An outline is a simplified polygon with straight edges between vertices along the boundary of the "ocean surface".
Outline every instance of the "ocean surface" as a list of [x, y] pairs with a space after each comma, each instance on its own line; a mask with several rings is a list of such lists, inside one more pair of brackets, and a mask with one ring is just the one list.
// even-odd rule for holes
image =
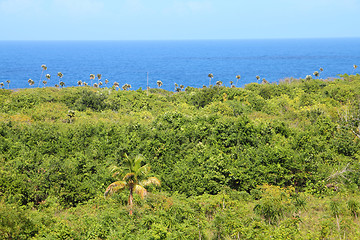
[[287, 77], [304, 78], [323, 67], [321, 78], [335, 77], [339, 74], [345, 74], [360, 73], [360, 69], [353, 71], [353, 64], [360, 65], [360, 38], [342, 39], [304, 39], [270, 40], [205, 40], [183, 41], [0, 41], [0, 81], [7, 87], [6, 80], [10, 80], [10, 88], [29, 88], [28, 79], [33, 79], [36, 83], [31, 87], [38, 87], [42, 71], [41, 65], [45, 64], [48, 68], [41, 78], [46, 81], [45, 74], [50, 74], [51, 78], [46, 86], [54, 86], [59, 80], [56, 73], [63, 72], [62, 80], [67, 86], [76, 86], [78, 79], [89, 83], [98, 81], [89, 79], [89, 74], [102, 74], [102, 82], [108, 78], [110, 87], [116, 80], [121, 86], [126, 83], [131, 84], [133, 90], [140, 88], [146, 89], [147, 83], [147, 72], [149, 85], [153, 88], [157, 87], [156, 81], [160, 79], [163, 83], [162, 89], [174, 90], [174, 84], [195, 87], [201, 87], [209, 84], [208, 74], [213, 73], [212, 85], [221, 80], [225, 86], [230, 86], [230, 81], [237, 82], [236, 75], [242, 75], [237, 85], [239, 87], [252, 82], [256, 82], [256, 74], [270, 82], [278, 82]]

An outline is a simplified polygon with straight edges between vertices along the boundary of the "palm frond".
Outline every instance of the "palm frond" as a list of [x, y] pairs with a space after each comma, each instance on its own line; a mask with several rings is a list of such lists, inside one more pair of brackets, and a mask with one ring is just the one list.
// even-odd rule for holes
[[123, 169], [127, 169], [130, 172], [134, 172], [134, 165], [133, 160], [130, 159], [126, 153], [124, 153], [124, 163], [125, 163], [123, 167], [125, 168]]
[[143, 187], [139, 185], [135, 185], [134, 188], [134, 192], [140, 196], [142, 198], [144, 198], [147, 194], [147, 190]]
[[130, 181], [135, 182], [136, 180], [136, 175], [134, 173], [130, 172], [131, 173], [127, 173], [124, 177], [123, 180], [129, 182]]
[[150, 171], [150, 167], [147, 163], [146, 165], [144, 165], [140, 167], [136, 170], [136, 175], [139, 176], [143, 176], [147, 175]]
[[116, 166], [111, 166], [110, 169], [111, 172], [113, 172], [113, 175], [111, 176], [115, 177], [119, 175], [122, 175], [124, 172], [124, 168]]
[[162, 185], [161, 184], [160, 180], [158, 178], [154, 177], [151, 177], [145, 180], [140, 182], [140, 185], [143, 186], [147, 186], [152, 184], [158, 186]]
[[104, 193], [104, 195], [105, 199], [108, 195], [110, 196], [115, 192], [122, 190], [126, 187], [127, 183], [124, 181], [118, 181], [113, 183], [112, 183], [109, 185]]
[[134, 167], [133, 165], [134, 169], [133, 169], [136, 173], [137, 171], [141, 166], [141, 164], [144, 159], [145, 158], [141, 155], [137, 155], [134, 160]]

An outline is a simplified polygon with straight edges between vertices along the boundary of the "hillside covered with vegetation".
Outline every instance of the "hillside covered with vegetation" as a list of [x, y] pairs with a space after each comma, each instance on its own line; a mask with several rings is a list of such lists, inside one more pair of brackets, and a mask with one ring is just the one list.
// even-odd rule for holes
[[[16, 90], [0, 89], [0, 239], [358, 239], [360, 235], [360, 223], [358, 217], [360, 210], [360, 75], [345, 75], [340, 78], [331, 80], [311, 79], [296, 79], [270, 84], [249, 84], [242, 88], [232, 88], [221, 86], [204, 87], [200, 89], [188, 87], [183, 91], [171, 92], [159, 89], [128, 91], [114, 88], [70, 87], [61, 89], [52, 87]], [[145, 196], [134, 194], [134, 207], [129, 209], [129, 192], [125, 190], [104, 199], [104, 193], [109, 185], [116, 180], [113, 169], [123, 166], [126, 158], [137, 159], [141, 155], [142, 163], [152, 167], [148, 175], [161, 181], [161, 186], [149, 185]]]

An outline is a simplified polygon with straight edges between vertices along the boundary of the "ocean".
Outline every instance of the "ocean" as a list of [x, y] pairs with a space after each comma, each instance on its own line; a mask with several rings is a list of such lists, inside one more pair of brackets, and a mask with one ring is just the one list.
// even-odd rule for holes
[[[10, 80], [10, 88], [14, 89], [21, 88], [38, 87], [42, 71], [41, 65], [45, 64], [47, 68], [41, 79], [46, 81], [45, 74], [51, 74], [47, 86], [53, 86], [59, 82], [57, 73], [62, 72], [65, 86], [76, 86], [79, 80], [89, 83], [98, 81], [89, 79], [90, 74], [101, 74], [103, 84], [105, 79], [109, 79], [109, 87], [116, 81], [121, 86], [126, 83], [131, 84], [133, 91], [139, 88], [146, 89], [147, 77], [150, 88], [157, 88], [156, 80], [161, 80], [163, 84], [162, 88], [173, 91], [175, 84], [194, 87], [201, 87], [209, 84], [208, 74], [213, 73], [212, 85], [221, 80], [225, 86], [230, 86], [230, 81], [237, 82], [236, 75], [242, 75], [236, 86], [240, 87], [252, 82], [257, 82], [256, 76], [271, 82], [278, 82], [286, 78], [304, 78], [321, 68], [325, 70], [319, 74], [321, 78], [331, 78], [344, 73], [360, 73], [359, 69], [353, 70], [354, 63], [360, 66], [360, 38], [345, 38], [341, 39], [291, 39], [257, 40], [200, 40], [178, 41], [0, 41], [0, 81], [7, 87], [6, 80]], [[28, 81], [31, 77], [35, 82], [34, 86], [29, 86]]]

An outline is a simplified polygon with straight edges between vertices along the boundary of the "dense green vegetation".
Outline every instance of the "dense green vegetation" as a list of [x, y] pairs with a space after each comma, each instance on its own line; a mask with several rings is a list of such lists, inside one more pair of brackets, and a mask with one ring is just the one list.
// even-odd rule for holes
[[[274, 84], [250, 84], [242, 88], [230, 88], [221, 86], [207, 87], [200, 89], [188, 87], [183, 91], [171, 92], [160, 89], [121, 91], [114, 88], [99, 88], [83, 87], [22, 89], [17, 91], [0, 89], [0, 239], [7, 239], [341, 239], [357, 239], [360, 235], [360, 223], [358, 219], [360, 204], [359, 188], [360, 184], [360, 75], [352, 76], [345, 75], [338, 79], [330, 80], [310, 79], [290, 80]], [[113, 175], [114, 166], [123, 166], [126, 154], [130, 158], [143, 157], [142, 165], [151, 166], [152, 177], [160, 179], [162, 187], [150, 186], [144, 199], [134, 194], [133, 214], [129, 215], [128, 192], [122, 191], [104, 200], [105, 189], [117, 179]]]

